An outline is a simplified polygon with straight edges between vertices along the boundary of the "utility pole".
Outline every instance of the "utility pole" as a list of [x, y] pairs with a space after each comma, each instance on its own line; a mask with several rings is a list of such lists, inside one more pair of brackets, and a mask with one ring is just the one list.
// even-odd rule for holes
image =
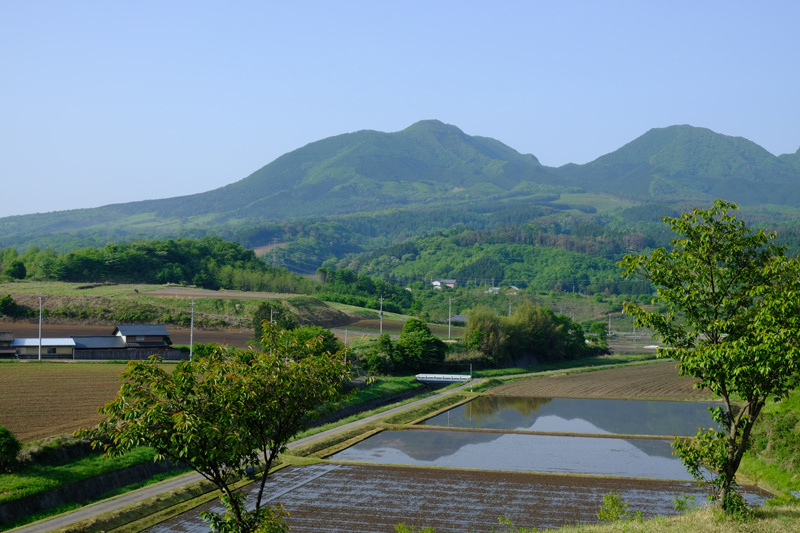
[[195, 302], [193, 299], [190, 304], [191, 308], [190, 331], [190, 363], [193, 359], [193, 330], [194, 314]]
[[42, 305], [43, 297], [39, 296], [39, 331], [38, 354], [38, 360], [41, 360], [42, 338]]
[[[272, 340], [274, 340], [273, 313], [274, 309], [270, 306], [270, 336]], [[270, 346], [270, 356], [274, 355], [273, 354], [273, 344], [271, 341]]]
[[380, 333], [382, 336], [383, 313], [383, 309], [382, 311], [383, 306], [383, 302], [384, 298], [381, 294], [380, 301], [380, 310], [379, 314], [380, 320]]
[[450, 297], [449, 300], [449, 306], [448, 327], [448, 339], [452, 338], [451, 337], [451, 329], [452, 309], [452, 297]]

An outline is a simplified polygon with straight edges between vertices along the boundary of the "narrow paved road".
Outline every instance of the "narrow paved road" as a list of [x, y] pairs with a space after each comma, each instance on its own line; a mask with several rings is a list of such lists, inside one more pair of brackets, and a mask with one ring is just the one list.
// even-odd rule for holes
[[[191, 473], [156, 484], [104, 501], [86, 506], [71, 512], [15, 529], [10, 531], [22, 533], [43, 533], [63, 528], [75, 523], [123, 508], [167, 492], [173, 491], [203, 479], [198, 473]], [[294, 441], [287, 446], [290, 450], [364, 425], [425, 404], [436, 400], [440, 398], [479, 384], [483, 380], [475, 380], [455, 388], [440, 392], [432, 396], [376, 414]]]

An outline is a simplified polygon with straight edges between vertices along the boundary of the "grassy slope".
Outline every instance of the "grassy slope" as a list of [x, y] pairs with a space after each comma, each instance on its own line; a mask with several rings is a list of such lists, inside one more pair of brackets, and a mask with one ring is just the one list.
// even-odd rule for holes
[[751, 448], [745, 456], [740, 467], [741, 474], [776, 492], [786, 494], [791, 492], [800, 493], [800, 390], [796, 390], [781, 402], [768, 404], [761, 416], [751, 437]]

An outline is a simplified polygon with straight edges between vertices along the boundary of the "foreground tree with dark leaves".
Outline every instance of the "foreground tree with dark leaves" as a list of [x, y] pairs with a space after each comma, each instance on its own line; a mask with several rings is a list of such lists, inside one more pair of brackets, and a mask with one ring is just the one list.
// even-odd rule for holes
[[[80, 430], [79, 435], [92, 437], [94, 447], [102, 446], [107, 456], [117, 456], [137, 446], [151, 446], [157, 451], [157, 460], [165, 459], [191, 467], [216, 486], [227, 509], [226, 514], [207, 513], [203, 515], [214, 531], [275, 533], [287, 530], [281, 510], [261, 506], [265, 483], [273, 462], [286, 445], [317, 413], [318, 408], [342, 398], [341, 385], [351, 376], [343, 352], [330, 353], [321, 349], [321, 338], [301, 343], [286, 341], [282, 332], [273, 331], [274, 326], [266, 325], [264, 339], [267, 349], [265, 353], [217, 346], [205, 357], [179, 363], [170, 373], [156, 356], [145, 362], [130, 362], [122, 377], [123, 383], [115, 399], [99, 409], [109, 417], [92, 430]], [[241, 478], [243, 470], [263, 467], [252, 511], [247, 509], [245, 496], [232, 490], [232, 485]]]
[[780, 400], [800, 384], [800, 265], [795, 258], [786, 257], [784, 248], [773, 243], [775, 235], [752, 229], [730, 212], [737, 209], [737, 205], [719, 200], [708, 210], [696, 209], [677, 218], [663, 218], [680, 237], [672, 241], [672, 250], [656, 249], [651, 255], [627, 256], [620, 262], [626, 277], [638, 275], [650, 281], [657, 291], [656, 303], [665, 311], [655, 312], [631, 303], [626, 304], [625, 312], [635, 316], [637, 325], [653, 328], [665, 346], [659, 348], [659, 356], [675, 358], [681, 375], [697, 377], [700, 387], [706, 388], [723, 399], [724, 407], [712, 409], [712, 414], [721, 427], [702, 430], [692, 440], [676, 440], [673, 447], [695, 477], [710, 484], [712, 495], [726, 512], [734, 512], [742, 506], [742, 500], [735, 491], [735, 477], [755, 423], [768, 399]]

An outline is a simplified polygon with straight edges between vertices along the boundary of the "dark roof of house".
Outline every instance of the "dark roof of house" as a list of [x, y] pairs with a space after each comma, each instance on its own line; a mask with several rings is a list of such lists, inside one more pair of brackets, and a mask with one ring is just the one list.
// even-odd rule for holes
[[123, 339], [119, 336], [75, 336], [71, 337], [75, 342], [75, 349], [125, 349], [126, 345]]
[[118, 333], [124, 336], [169, 336], [167, 329], [162, 325], [117, 325], [114, 331], [115, 336]]
[[169, 347], [165, 342], [126, 342], [126, 348], [145, 349], [164, 349]]
[[13, 333], [11, 332], [0, 332], [0, 341], [13, 341], [15, 338]]
[[466, 315], [453, 315], [449, 318], [451, 322], [466, 322], [468, 318], [467, 317]]

